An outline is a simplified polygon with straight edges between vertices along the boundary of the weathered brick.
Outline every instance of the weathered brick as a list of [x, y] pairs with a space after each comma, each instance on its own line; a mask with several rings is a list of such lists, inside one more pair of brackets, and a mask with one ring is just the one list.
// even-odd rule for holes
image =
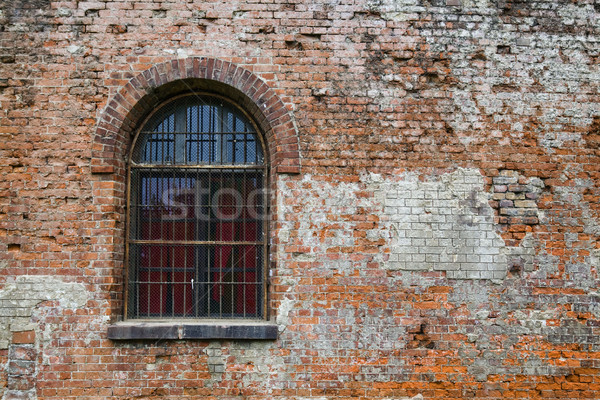
[[35, 342], [35, 331], [31, 330], [27, 330], [29, 331], [22, 331], [14, 332], [12, 336], [12, 343], [17, 344], [31, 344]]
[[[44, 0], [1, 3], [2, 47], [0, 54], [0, 363], [5, 368], [3, 399], [179, 398], [323, 399], [546, 398], [600, 398], [596, 381], [598, 358], [598, 229], [600, 113], [598, 98], [598, 10], [593, 1], [447, 1], [261, 2], [242, 0], [235, 3], [112, 1], [49, 2]], [[108, 339], [109, 323], [122, 319], [127, 272], [126, 233], [128, 194], [128, 155], [138, 128], [161, 102], [191, 90], [221, 94], [244, 109], [264, 135], [270, 171], [268, 293], [269, 316], [277, 325], [277, 340], [246, 341], [248, 328], [215, 325], [185, 330], [167, 324], [168, 341], [153, 330], [147, 339], [118, 342]], [[229, 328], [229, 341], [199, 340]], [[276, 329], [270, 324], [265, 337], [272, 338]]]

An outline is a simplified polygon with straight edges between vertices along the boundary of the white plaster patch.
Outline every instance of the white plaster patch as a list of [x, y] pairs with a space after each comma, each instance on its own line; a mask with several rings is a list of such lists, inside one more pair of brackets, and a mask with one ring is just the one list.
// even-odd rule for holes
[[422, 6], [418, 0], [371, 0], [367, 3], [370, 10], [378, 11], [381, 14], [382, 18], [387, 20], [404, 21], [413, 20], [418, 18], [419, 13], [426, 11], [426, 8]]
[[58, 301], [61, 307], [73, 309], [83, 307], [89, 298], [89, 294], [82, 283], [65, 282], [55, 277], [49, 276], [18, 276], [13, 280], [6, 283], [0, 291], [0, 306], [2, 310], [0, 314], [0, 348], [8, 348], [9, 343], [12, 332], [35, 329], [38, 325], [31, 323], [31, 317], [36, 306], [40, 303], [46, 301]]
[[274, 342], [248, 341], [225, 343], [218, 341], [211, 341], [204, 351], [208, 358], [207, 362], [212, 378], [208, 385], [224, 381], [240, 380], [240, 374], [238, 366], [244, 366], [244, 372], [241, 376], [241, 388], [252, 388], [262, 393], [271, 394], [276, 390], [281, 390], [284, 384], [292, 378], [285, 370], [285, 365], [279, 351], [275, 347]]
[[[529, 32], [524, 36], [499, 22], [499, 9], [496, 3], [485, 0], [461, 0], [461, 7], [468, 13], [481, 13], [476, 23], [444, 32], [444, 41], [434, 35], [425, 35], [424, 39], [430, 46], [430, 52], [449, 54], [450, 67], [458, 83], [449, 87], [451, 94], [449, 101], [442, 101], [440, 106], [454, 108], [455, 112], [450, 112], [446, 120], [464, 145], [488, 141], [491, 133], [500, 137], [500, 144], [510, 144], [510, 140], [519, 140], [533, 129], [539, 144], [549, 152], [582, 141], [580, 132], [585, 130], [600, 111], [597, 103], [590, 99], [589, 93], [593, 93], [598, 81], [599, 73], [588, 51], [596, 45], [579, 36], [570, 34], [558, 35], [545, 32]], [[600, 22], [591, 4], [562, 4], [557, 7], [557, 29], [586, 26], [597, 28]], [[497, 52], [500, 47], [506, 48], [508, 53]], [[512, 129], [501, 129], [502, 124], [508, 124]], [[441, 13], [436, 16], [442, 21], [445, 16]], [[476, 55], [481, 58], [476, 62], [472, 62]], [[574, 130], [574, 125], [583, 129]], [[482, 39], [474, 42], [471, 38]]]
[[71, 45], [67, 47], [67, 51], [71, 54], [82, 54], [85, 50], [86, 49], [82, 46], [75, 45]]
[[284, 331], [287, 326], [291, 323], [289, 316], [289, 312], [293, 309], [296, 302], [290, 299], [286, 298], [280, 303], [277, 314], [276, 322], [278, 325], [279, 332]]
[[388, 262], [383, 265], [389, 270], [446, 270], [447, 278], [464, 279], [501, 279], [506, 276], [507, 262], [504, 242], [495, 229], [493, 211], [489, 204], [489, 194], [485, 192], [483, 178], [479, 171], [474, 169], [459, 169], [451, 173], [429, 178], [422, 182], [415, 173], [407, 173], [397, 182], [390, 182], [383, 185], [385, 216], [391, 231], [390, 256]]
[[189, 53], [187, 49], [179, 48], [181, 49], [177, 49], [177, 57], [180, 58], [187, 58], [189, 55]]

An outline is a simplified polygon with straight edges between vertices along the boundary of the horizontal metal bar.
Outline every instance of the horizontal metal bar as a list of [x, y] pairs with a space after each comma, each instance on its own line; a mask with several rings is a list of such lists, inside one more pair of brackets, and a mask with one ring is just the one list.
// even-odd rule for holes
[[234, 173], [236, 169], [253, 170], [266, 170], [267, 166], [263, 164], [259, 165], [253, 164], [222, 164], [224, 165], [216, 164], [179, 164], [175, 165], [165, 164], [138, 164], [131, 162], [131, 168], [134, 169], [180, 169], [224, 169], [233, 170]]
[[170, 245], [263, 245], [266, 243], [263, 241], [257, 242], [243, 241], [245, 242], [239, 241], [187, 241], [165, 240], [140, 240], [130, 239], [128, 243], [135, 244], [147, 244]]
[[247, 132], [217, 132], [219, 131], [211, 132], [166, 132], [144, 131], [139, 132], [143, 134], [154, 135], [168, 135], [172, 134], [179, 135], [255, 135], [258, 133], [253, 131]]
[[[195, 280], [194, 285], [213, 285], [217, 284], [230, 285], [252, 285], [256, 286], [262, 284], [262, 282], [256, 281], [218, 281], [196, 282]], [[159, 285], [186, 284], [190, 284], [190, 281], [167, 281], [163, 282], [159, 281], [132, 281], [133, 283], [137, 283]], [[256, 272], [253, 270], [243, 269], [243, 271], [237, 270], [234, 267], [234, 270], [222, 268], [223, 269], [215, 269], [209, 272], [233, 272], [237, 273], [242, 272]], [[159, 271], [167, 272], [166, 269], [156, 268], [150, 271], [154, 272]], [[242, 269], [241, 267], [238, 269]]]
[[[193, 223], [201, 219], [197, 217], [185, 217], [187, 218], [174, 217], [169, 214], [164, 214], [168, 219], [161, 216], [155, 217], [148, 217], [143, 214], [140, 218], [142, 222], [151, 223], [159, 223], [163, 222], [167, 223], [175, 221], [176, 222], [188, 222]], [[261, 219], [241, 218], [231, 218], [223, 219], [215, 217], [213, 218], [204, 218], [201, 222], [209, 222], [209, 221], [218, 223], [221, 221], [225, 221], [225, 223], [242, 223], [246, 222], [251, 223], [256, 223], [261, 221]], [[147, 210], [148, 213], [157, 211], [166, 206], [156, 205], [147, 205], [141, 204], [139, 205], [132, 205], [133, 208], [138, 209], [142, 212], [146, 211], [145, 209], [155, 208], [153, 210]], [[176, 208], [191, 208], [195, 207], [204, 208], [220, 207], [217, 203], [212, 205], [181, 205]], [[235, 208], [235, 206], [225, 206], [228, 208]], [[242, 210], [242, 207], [238, 208]]]

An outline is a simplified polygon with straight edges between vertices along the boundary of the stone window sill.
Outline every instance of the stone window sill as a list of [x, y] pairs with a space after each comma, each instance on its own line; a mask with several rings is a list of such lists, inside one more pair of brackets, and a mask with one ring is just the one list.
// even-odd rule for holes
[[198, 340], [215, 339], [242, 340], [277, 340], [278, 326], [274, 323], [266, 321], [225, 321], [221, 320], [193, 321], [162, 321], [140, 320], [130, 320], [113, 324], [108, 327], [108, 338], [112, 340], [134, 340], [138, 339], [161, 340], [200, 339]]

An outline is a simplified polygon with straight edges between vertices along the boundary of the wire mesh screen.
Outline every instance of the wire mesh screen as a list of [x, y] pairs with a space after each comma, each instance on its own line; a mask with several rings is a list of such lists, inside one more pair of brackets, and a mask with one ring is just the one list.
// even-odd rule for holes
[[261, 143], [250, 121], [233, 106], [218, 98], [194, 96], [174, 101], [158, 111], [145, 125], [139, 135], [132, 156], [130, 170], [129, 228], [128, 247], [129, 264], [127, 313], [129, 318], [263, 318], [265, 301], [266, 225], [266, 174]]

